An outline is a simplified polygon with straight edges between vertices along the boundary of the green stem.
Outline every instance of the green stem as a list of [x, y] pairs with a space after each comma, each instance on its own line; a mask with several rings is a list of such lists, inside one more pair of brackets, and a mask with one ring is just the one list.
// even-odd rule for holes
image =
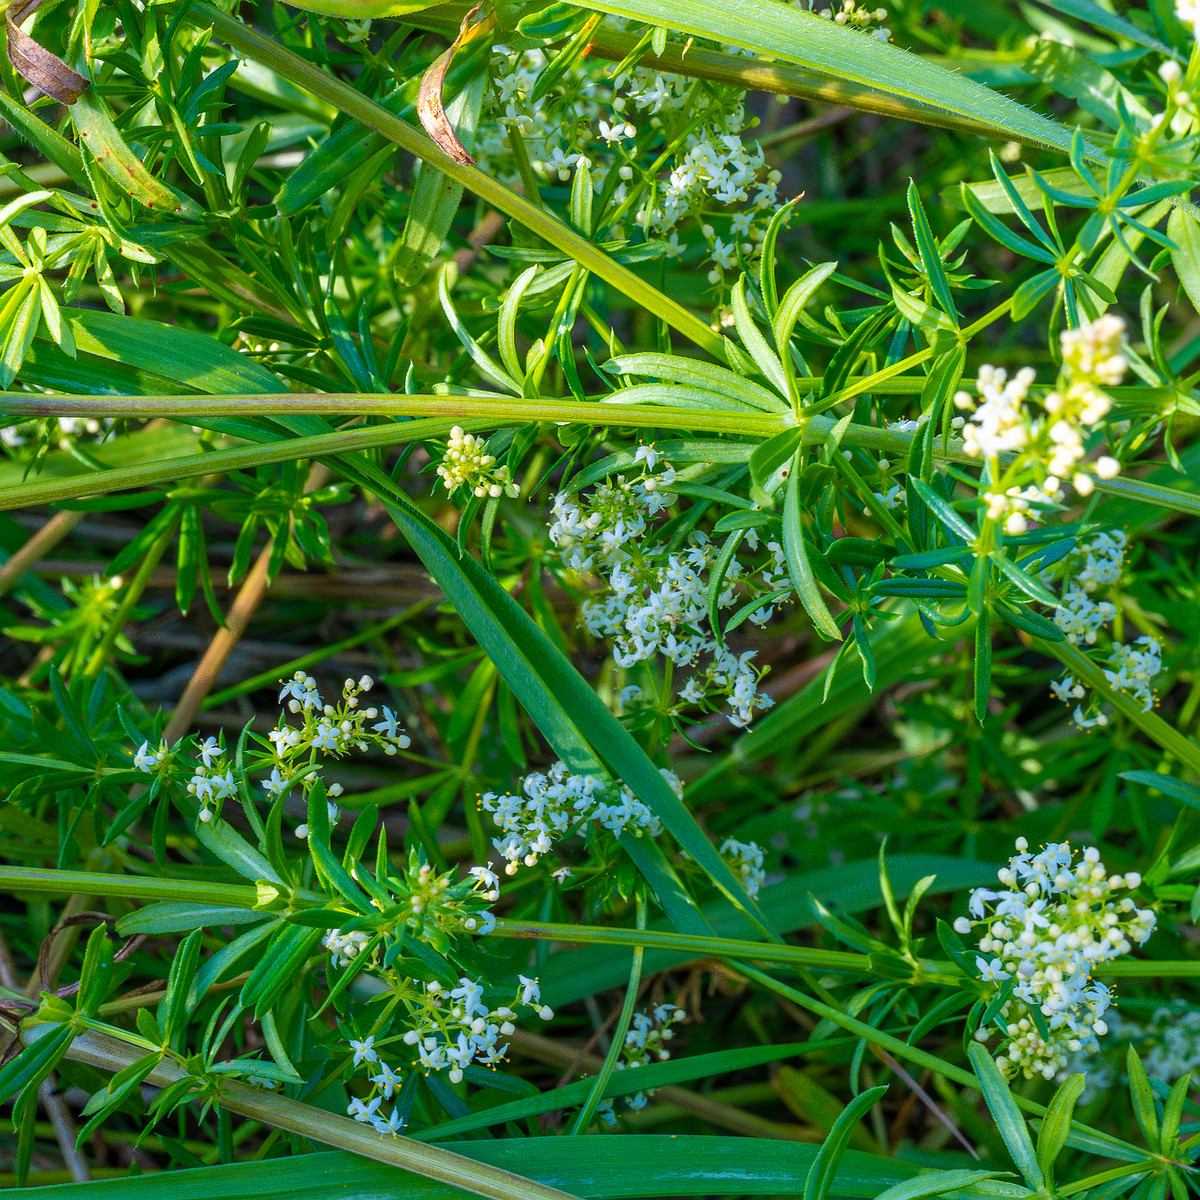
[[[353, 429], [111, 470], [0, 490], [0, 511], [154, 485], [200, 473], [248, 469], [276, 462], [394, 445], [444, 435], [457, 423], [472, 431], [535, 420], [569, 421], [589, 425], [606, 425], [615, 421], [613, 410], [599, 404], [516, 399], [471, 395], [459, 397], [387, 397], [325, 393], [306, 395], [235, 395], [203, 398], [205, 414], [271, 415], [333, 413], [340, 416], [442, 414], [390, 425]], [[620, 406], [621, 426], [759, 436], [764, 440], [794, 424], [793, 414], [733, 413], [642, 405]], [[110, 397], [51, 396], [31, 399], [27, 394], [17, 398], [3, 397], [3, 409], [14, 414], [60, 415], [79, 414], [179, 416], [191, 420], [197, 415], [194, 396]], [[1138, 479], [1097, 480], [1096, 491], [1200, 517], [1200, 496]], [[896, 457], [907, 453], [914, 434], [898, 430], [851, 425], [842, 438], [844, 445], [884, 451]], [[835, 422], [827, 416], [813, 415], [804, 423], [805, 444], [824, 444]], [[938, 442], [936, 460], [976, 464], [958, 445], [943, 450]], [[863, 391], [866, 378], [847, 385]]]
[[[781, 411], [777, 416], [761, 411], [723, 411], [638, 404], [611, 406], [604, 403], [609, 394], [586, 402], [529, 397], [521, 398], [470, 392], [455, 396], [387, 395], [352, 393], [232, 394], [217, 396], [177, 395], [129, 396], [96, 396], [65, 394], [0, 393], [0, 412], [13, 417], [88, 415], [179, 418], [190, 421], [198, 417], [305, 415], [420, 417], [450, 423], [480, 417], [499, 424], [535, 421], [567, 421], [577, 423], [701, 430], [758, 433], [768, 437], [796, 423], [793, 415]], [[431, 431], [423, 426], [417, 436], [428, 437]]]
[[1159, 745], [1162, 750], [1200, 774], [1200, 745], [1177, 730], [1152, 711], [1143, 711], [1141, 705], [1132, 698], [1112, 688], [1100, 666], [1077, 648], [1065, 642], [1057, 643], [1035, 639], [1043, 652], [1058, 659], [1073, 675], [1100, 695], [1132, 723]]
[[725, 339], [711, 329], [708, 324], [598, 249], [593, 243], [547, 211], [509, 189], [479, 167], [461, 165], [447, 156], [430, 138], [354, 88], [210, 4], [200, 0], [189, 11], [212, 24], [224, 41], [304, 90], [336, 107], [339, 111], [407, 151], [549, 242], [556, 248], [721, 361], [726, 361]]
[[[406, 1137], [384, 1137], [363, 1124], [287, 1097], [232, 1080], [221, 1080], [218, 1103], [221, 1110], [241, 1115], [299, 1136], [497, 1200], [575, 1200], [569, 1193], [435, 1146], [420, 1143]], [[67, 1057], [115, 1074], [144, 1057], [114, 1037], [89, 1033], [77, 1038], [67, 1051]], [[189, 1073], [176, 1063], [164, 1059], [147, 1078], [146, 1082], [161, 1087], [187, 1077]], [[189, 1098], [208, 1100], [211, 1095], [206, 1090]]]
[[146, 901], [166, 900], [251, 908], [257, 903], [257, 892], [254, 886], [222, 884], [200, 881], [127, 876], [78, 871], [63, 871], [2, 865], [0, 869], [0, 885], [7, 892], [58, 896], [76, 894], [117, 897]]
[[122, 598], [121, 602], [101, 640], [93, 652], [84, 671], [85, 678], [95, 679], [105, 665], [135, 606], [141, 597], [155, 569], [175, 535], [179, 520], [178, 514], [168, 525], [148, 550]]
[[[589, 404], [553, 404], [468, 399], [431, 402], [431, 407], [445, 416], [333, 432], [301, 438], [287, 438], [253, 446], [148, 463], [104, 472], [0, 489], [0, 511], [148, 486], [201, 474], [251, 469], [265, 464], [338, 455], [446, 435], [454, 425], [461, 425], [469, 431], [539, 419], [575, 421], [586, 424], [609, 424], [619, 419], [622, 426], [738, 433], [752, 432], [767, 437], [792, 423], [791, 415], [724, 413], [640, 406], [640, 412], [623, 405], [618, 412]], [[473, 410], [493, 413], [491, 420], [472, 421]]]
[[[308, 393], [226, 394], [203, 397], [203, 406], [197, 407], [197, 394], [93, 395], [89, 394], [0, 392], [0, 412], [15, 419], [51, 416], [166, 417], [193, 418], [202, 411], [207, 416], [267, 416], [299, 414], [410, 416], [427, 416], [439, 410], [438, 404], [450, 412], [456, 404], [477, 401], [543, 405], [548, 410], [545, 419], [558, 419], [555, 415], [565, 402], [535, 396], [523, 400], [486, 393], [465, 392], [457, 397], [326, 392]], [[1166, 415], [1172, 408], [1200, 416], [1200, 403], [1190, 393], [1163, 386], [1128, 385], [1105, 389], [1123, 407], [1133, 407]], [[838, 401], [866, 392], [887, 396], [920, 395], [928, 384], [925, 375], [898, 375], [890, 367], [871, 375], [848, 378]], [[796, 382], [799, 391], [819, 393], [825, 384], [823, 376], [798, 376]], [[926, 361], [930, 355], [922, 351], [902, 361], [907, 367]], [[1031, 395], [1042, 396], [1053, 390], [1052, 385], [1033, 385]], [[596, 403], [609, 399], [610, 393], [594, 396]], [[964, 390], [972, 391], [974, 385], [964, 380]], [[607, 338], [608, 333], [597, 324], [597, 332]], [[624, 352], [618, 344], [614, 353]]]
[[498, 919], [492, 936], [558, 941], [566, 943], [622, 946], [676, 952], [694, 957], [745, 957], [756, 961], [811, 966], [824, 969], [872, 974], [869, 956], [854, 953], [778, 944], [750, 942], [744, 940], [652, 930], [624, 929]]
[[[645, 949], [639, 944], [633, 952], [629, 979], [623, 1005], [613, 1032], [609, 1048], [601, 1068], [596, 1076], [591, 1090], [570, 1131], [572, 1135], [579, 1135], [586, 1131], [602, 1098], [625, 1043], [625, 1038], [630, 1026], [639, 990]], [[636, 932], [644, 932], [647, 912], [645, 889], [644, 884], [637, 889], [636, 904]]]

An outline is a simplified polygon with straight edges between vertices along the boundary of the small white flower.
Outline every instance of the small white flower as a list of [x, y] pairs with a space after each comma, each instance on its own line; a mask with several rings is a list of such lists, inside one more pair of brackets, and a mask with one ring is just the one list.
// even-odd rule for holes
[[378, 1053], [373, 1049], [374, 1041], [374, 1036], [372, 1035], [362, 1040], [352, 1039], [348, 1042], [353, 1053], [353, 1062], [355, 1066], [360, 1066], [363, 1062], [374, 1063], [378, 1062]]
[[134, 766], [138, 771], [151, 772], [164, 761], [166, 754], [165, 742], [158, 749], [151, 751], [148, 742], [143, 742], [136, 752], [134, 758]]
[[364, 1102], [358, 1099], [352, 1099], [347, 1108], [347, 1114], [362, 1123], [371, 1123], [383, 1098], [377, 1096], [369, 1102]]
[[384, 1098], [390, 1100], [394, 1092], [402, 1083], [402, 1076], [385, 1063], [379, 1062], [380, 1070], [378, 1074], [370, 1077], [370, 1081], [380, 1087]]
[[198, 745], [199, 754], [205, 768], [211, 767], [213, 760], [224, 755], [224, 749], [220, 747], [215, 737], [210, 736]]

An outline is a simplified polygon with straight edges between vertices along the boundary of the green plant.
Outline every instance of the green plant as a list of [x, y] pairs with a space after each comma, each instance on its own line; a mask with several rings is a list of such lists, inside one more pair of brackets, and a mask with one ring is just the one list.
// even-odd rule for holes
[[1191, 6], [916, 4], [816, 13], [797, 3], [377, 5], [319, 14], [267, 3], [12, 4], [0, 138], [0, 493], [1, 527], [0, 854], [5, 1184], [140, 1192], [160, 1169], [184, 1170], [189, 1195], [400, 1190], [410, 1196], [749, 1195], [1184, 1200], [1198, 1152], [1193, 928], [1200, 913], [1197, 577], [1200, 245], [1194, 204], [1200, 21]]

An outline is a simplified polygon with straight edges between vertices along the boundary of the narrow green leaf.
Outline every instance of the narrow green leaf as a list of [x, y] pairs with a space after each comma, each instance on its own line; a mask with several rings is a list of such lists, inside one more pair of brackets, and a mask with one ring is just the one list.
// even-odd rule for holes
[[1101, 121], [1115, 132], [1122, 126], [1121, 105], [1132, 118], [1137, 129], [1143, 133], [1150, 127], [1153, 116], [1139, 98], [1121, 85], [1115, 77], [1078, 49], [1059, 42], [1040, 38], [1024, 63], [1024, 69], [1060, 94], [1075, 100], [1083, 110]]
[[784, 296], [772, 321], [772, 329], [777, 351], [786, 371], [792, 376], [793, 371], [790, 341], [795, 325], [808, 302], [820, 287], [837, 269], [837, 262], [826, 262], [813, 267], [790, 286]]
[[819, 591], [809, 560], [804, 534], [799, 496], [800, 452], [794, 455], [786, 487], [783, 520], [783, 546], [793, 584], [801, 603], [816, 627], [827, 639], [841, 641], [842, 635]]
[[994, 216], [977, 196], [975, 186], [963, 183], [961, 193], [964, 206], [973, 218], [989, 235], [1015, 253], [1049, 264], [1055, 263], [1055, 255], [1049, 250], [1012, 231]]
[[1200, 808], [1200, 788], [1155, 771], [1136, 770], [1119, 773], [1119, 778], [1156, 790], [1194, 808]]
[[948, 501], [939, 494], [928, 484], [921, 480], [909, 478], [908, 483], [926, 503], [945, 527], [964, 539], [968, 546], [973, 545], [977, 536], [962, 516], [955, 511]]
[[197, 928], [185, 938], [176, 950], [169, 974], [166, 989], [157, 1011], [157, 1020], [165, 1038], [176, 1050], [182, 1049], [182, 1037], [189, 1012], [187, 1004], [188, 993], [194, 979], [199, 960], [202, 932]]
[[781, 361], [765, 340], [753, 317], [746, 300], [746, 278], [743, 274], [731, 292], [736, 327], [743, 344], [762, 374], [777, 390], [781, 395], [788, 395], [788, 382]]
[[103, 924], [96, 927], [88, 937], [80, 975], [77, 1005], [80, 1012], [93, 1014], [105, 998], [112, 983], [113, 967], [113, 949], [108, 926]]
[[109, 176], [121, 191], [146, 207], [171, 212], [178, 211], [181, 203], [178, 197], [151, 176], [117, 129], [103, 101], [99, 99], [94, 88], [84, 92], [69, 109], [80, 139], [102, 171]]
[[[447, 1148], [478, 1162], [519, 1173], [569, 1194], [602, 1199], [635, 1196], [692, 1197], [729, 1194], [729, 1182], [736, 1179], [737, 1195], [798, 1196], [818, 1147], [801, 1143], [749, 1137], [638, 1134], [597, 1137], [522, 1137], [448, 1142]], [[400, 1196], [407, 1200], [462, 1200], [466, 1193], [439, 1180], [352, 1153], [325, 1152], [172, 1171], [171, 1188], [191, 1200], [229, 1200], [265, 1196], [277, 1200], [369, 1200], [382, 1196]], [[884, 1187], [912, 1177], [917, 1168], [897, 1160], [852, 1150], [846, 1152], [830, 1192], [836, 1196], [870, 1200]], [[26, 1188], [24, 1200], [95, 1200], [95, 1182]], [[120, 1200], [161, 1200], [164, 1184], [159, 1173], [119, 1179]]]
[[837, 1119], [814, 1159], [805, 1183], [803, 1200], [824, 1200], [830, 1193], [842, 1158], [846, 1151], [851, 1133], [861, 1119], [887, 1091], [886, 1085], [870, 1089], [853, 1098]]
[[1032, 140], [1067, 151], [1071, 134], [1061, 126], [970, 79], [877, 39], [867, 38], [812, 13], [769, 0], [743, 0], [732, 6], [717, 0], [588, 0], [584, 7], [734, 45], [769, 58], [789, 62], [835, 78], [846, 79], [950, 113], [994, 124], [998, 135]]
[[624, 388], [604, 398], [605, 403], [613, 406], [639, 404], [660, 404], [670, 407], [702, 409], [713, 411], [744, 412], [753, 407], [741, 399], [679, 384], [643, 384]]
[[1008, 1173], [1003, 1172], [963, 1169], [931, 1172], [883, 1190], [875, 1200], [923, 1200], [928, 1197], [968, 1188], [977, 1183], [998, 1178]]
[[442, 308], [451, 327], [480, 372], [494, 384], [512, 395], [520, 396], [524, 393], [520, 382], [505, 371], [476, 341], [459, 317], [449, 296], [449, 272], [443, 269], [438, 276], [438, 293]]
[[[412, 287], [423, 279], [444, 245], [463, 194], [463, 185], [447, 176], [431, 162], [424, 162], [420, 166], [394, 263], [397, 279], [403, 285]], [[461, 143], [468, 152], [472, 150], [481, 110], [487, 71], [480, 71], [446, 107], [445, 112]]]
[[1135, 1116], [1150, 1148], [1156, 1151], [1160, 1149], [1159, 1138], [1159, 1125], [1154, 1094], [1141, 1059], [1132, 1043], [1127, 1046], [1126, 1067], [1130, 1088], [1130, 1094]]
[[1194, 308], [1200, 313], [1200, 224], [1191, 214], [1181, 207], [1174, 207], [1168, 219], [1167, 233], [1177, 248], [1170, 253], [1177, 276]]
[[501, 308], [498, 320], [498, 346], [503, 363], [510, 377], [515, 380], [524, 378], [525, 370], [519, 360], [516, 342], [516, 323], [522, 295], [542, 268], [536, 263], [520, 274], [510, 287]]
[[959, 323], [944, 264], [914, 181], [910, 180], [907, 192], [907, 200], [919, 254], [934, 297], [942, 310], [950, 319], [956, 329]]
[[973, 677], [974, 681], [974, 710], [977, 719], [982, 722], [986, 718], [991, 679], [992, 639], [990, 624], [990, 605], [985, 602], [979, 614], [975, 632]]
[[1181, 61], [1180, 55], [1173, 49], [1132, 23], [1102, 7], [1093, 0], [1036, 0], [1057, 15], [1068, 15], [1107, 32]]
[[1070, 1129], [1074, 1109], [1086, 1085], [1086, 1077], [1082, 1074], [1071, 1075], [1058, 1089], [1050, 1102], [1038, 1133], [1036, 1148], [1036, 1158], [1045, 1178], [1051, 1181], [1054, 1177], [1054, 1165], [1066, 1142]]
[[125, 914], [116, 924], [116, 929], [122, 937], [131, 937], [135, 934], [182, 934], [214, 925], [249, 925], [269, 917], [269, 913], [255, 911], [251, 908], [232, 908], [227, 905], [193, 904], [178, 900], [164, 900]]
[[787, 411], [789, 407], [780, 396], [724, 367], [694, 359], [655, 353], [637, 353], [617, 356], [603, 364], [603, 369], [609, 373], [637, 376], [656, 376], [740, 400], [756, 408], [769, 412]]
[[1000, 570], [1007, 577], [1024, 593], [1039, 602], [1052, 608], [1058, 605], [1059, 599], [1041, 580], [1030, 574], [1002, 552], [993, 552], [990, 559]]
[[36, 1039], [23, 1049], [0, 1070], [0, 1104], [9, 1101], [35, 1079], [49, 1072], [65, 1054], [74, 1036], [69, 1024], [39, 1026], [35, 1027]]
[[241, 837], [229, 824], [218, 817], [214, 817], [210, 822], [196, 821], [195, 832], [198, 841], [220, 861], [244, 877], [254, 881], [265, 880], [283, 886], [284, 882], [264, 856]]
[[975, 1041], [968, 1046], [968, 1056], [992, 1116], [1014, 1162], [1032, 1190], [1041, 1191], [1045, 1185], [1045, 1180], [1023, 1117], [1014, 1099], [1010, 1088], [988, 1050]]

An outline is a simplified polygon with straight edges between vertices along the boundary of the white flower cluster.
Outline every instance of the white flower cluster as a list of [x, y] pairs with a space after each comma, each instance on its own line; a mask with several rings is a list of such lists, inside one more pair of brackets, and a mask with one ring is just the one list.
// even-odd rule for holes
[[[1031, 368], [1023, 368], [1010, 380], [1004, 370], [984, 364], [975, 380], [978, 398], [963, 390], [954, 395], [955, 406], [970, 414], [962, 428], [964, 452], [987, 461], [989, 487], [983, 494], [990, 520], [1003, 520], [1006, 532], [1015, 536], [1025, 531], [1042, 509], [1063, 501], [1063, 481], [1068, 479], [1080, 495], [1089, 496], [1095, 489], [1094, 477], [1111, 480], [1120, 472], [1120, 462], [1108, 455], [1099, 456], [1092, 464], [1084, 464], [1086, 435], [1108, 415], [1112, 402], [1101, 389], [1119, 384], [1128, 366], [1120, 350], [1126, 328], [1121, 318], [1107, 313], [1093, 322], [1060, 334], [1063, 364], [1057, 387], [1042, 400], [1043, 415], [1035, 415], [1026, 404], [1035, 376]], [[999, 460], [1005, 455], [1017, 456], [1014, 463], [1003, 469]]]
[[1128, 695], [1141, 704], [1143, 713], [1153, 709], [1156, 699], [1154, 684], [1162, 670], [1161, 643], [1152, 636], [1144, 635], [1131, 644], [1114, 643], [1104, 674], [1108, 682], [1115, 690]]
[[[1116, 583], [1120, 578], [1127, 541], [1123, 531], [1099, 534], [1075, 551], [1068, 561], [1068, 571], [1062, 598], [1054, 613], [1054, 621], [1070, 644], [1094, 646], [1116, 615], [1116, 607], [1111, 601], [1096, 598], [1097, 591]], [[1154, 684], [1162, 669], [1161, 644], [1155, 637], [1144, 635], [1131, 644], [1114, 642], [1103, 662], [1104, 676], [1114, 689], [1132, 697], [1148, 712], [1155, 703]], [[1087, 703], [1089, 691], [1081, 681], [1068, 673], [1050, 685], [1056, 699], [1074, 706], [1073, 719], [1082, 729], [1107, 725], [1108, 715], [1095, 704]]]
[[[187, 792], [196, 798], [200, 805], [198, 816], [200, 821], [208, 823], [215, 813], [219, 813], [223, 801], [238, 794], [239, 784], [232, 771], [224, 762], [225, 749], [215, 737], [208, 737], [198, 744], [196, 761], [193, 773], [186, 786]], [[171, 761], [173, 753], [164, 740], [156, 749], [151, 749], [148, 742], [143, 742], [135, 753], [133, 765], [137, 770], [153, 774]]]
[[512, 1002], [493, 1009], [484, 1001], [483, 990], [478, 981], [460, 978], [458, 987], [448, 991], [435, 981], [427, 985], [424, 1011], [403, 1038], [404, 1043], [416, 1048], [417, 1062], [425, 1071], [449, 1069], [449, 1079], [456, 1083], [462, 1080], [464, 1068], [473, 1063], [493, 1067], [504, 1059], [508, 1047], [499, 1040], [515, 1032], [516, 1008], [529, 1007], [544, 1021], [554, 1017], [551, 1007], [541, 1004], [538, 980], [518, 976], [519, 986]]
[[1032, 368], [1024, 367], [1010, 380], [1005, 370], [986, 364], [979, 369], [976, 381], [978, 400], [965, 391], [958, 392], [953, 399], [957, 408], [973, 413], [963, 428], [964, 451], [970, 456], [990, 458], [1024, 449], [1029, 442], [1030, 432], [1024, 405], [1036, 376]]
[[[670, 1053], [665, 1044], [674, 1038], [673, 1025], [685, 1019], [685, 1011], [668, 1002], [656, 1006], [651, 1013], [641, 1012], [635, 1013], [625, 1037], [615, 1069], [624, 1070], [636, 1069], [652, 1063], [670, 1060]], [[643, 1109], [656, 1088], [625, 1095], [623, 1099], [627, 1107], [634, 1111]], [[616, 1115], [611, 1099], [606, 1099], [597, 1106], [597, 1114], [608, 1124], [616, 1123]]]
[[[958, 918], [954, 929], [963, 935], [981, 927], [976, 964], [982, 980], [1011, 988], [1011, 998], [1001, 1008], [994, 1030], [1005, 1040], [996, 1064], [1009, 1076], [1053, 1078], [1073, 1053], [1094, 1045], [1109, 1029], [1103, 1017], [1113, 999], [1109, 987], [1092, 979], [1094, 966], [1116, 959], [1147, 940], [1156, 925], [1153, 911], [1138, 908], [1130, 893], [1142, 884], [1140, 874], [1109, 875], [1096, 848], [1086, 847], [1077, 859], [1069, 843], [1052, 844], [1032, 855], [1024, 837], [1016, 842], [1017, 853], [997, 875], [1005, 890], [975, 889], [969, 903], [970, 918]], [[982, 1028], [976, 1035], [986, 1041], [990, 1033]], [[1048, 1037], [1039, 1031], [1039, 1017]]]
[[1194, 37], [1200, 40], [1200, 2], [1196, 0], [1175, 0], [1176, 15], [1181, 22], [1190, 27]]
[[331, 964], [336, 970], [347, 966], [363, 952], [370, 940], [370, 935], [362, 931], [348, 931], [330, 930], [322, 940], [322, 945], [329, 951]]
[[1150, 1079], [1170, 1086], [1182, 1077], [1200, 1071], [1200, 1011], [1182, 999], [1158, 1005], [1143, 1022], [1114, 1013], [1109, 1021], [1112, 1045], [1102, 1045], [1097, 1052], [1080, 1054], [1074, 1057], [1060, 1073], [1061, 1079], [1076, 1073], [1085, 1073], [1087, 1086], [1084, 1101], [1096, 1094], [1101, 1094], [1118, 1083], [1126, 1084], [1125, 1059], [1127, 1047], [1132, 1044], [1140, 1056]]
[[1100, 532], [1090, 541], [1075, 549], [1068, 561], [1068, 574], [1062, 600], [1054, 615], [1055, 623], [1073, 646], [1082, 642], [1094, 646], [1100, 633], [1115, 616], [1115, 607], [1107, 601], [1097, 601], [1093, 597], [1100, 589], [1110, 587], [1120, 579], [1127, 542], [1125, 532], [1118, 530], [1111, 533]]
[[[712, 285], [723, 281], [725, 272], [751, 260], [760, 251], [766, 223], [756, 224], [756, 214], [770, 216], [778, 206], [778, 186], [782, 177], [778, 170], [768, 169], [763, 151], [757, 143], [742, 139], [746, 121], [741, 105], [719, 116], [714, 123], [686, 135], [669, 176], [657, 186], [634, 215], [640, 226], [668, 237], [668, 257], [677, 257], [685, 251], [676, 231], [685, 218], [694, 215], [701, 220], [701, 232], [709, 245], [709, 257], [714, 265], [707, 278]], [[728, 241], [721, 237], [705, 215], [710, 204], [749, 206], [731, 217]], [[660, 100], [663, 78], [655, 74], [653, 86], [634, 87], [630, 93], [639, 107], [654, 107]]]
[[[501, 1040], [514, 1034], [518, 1008], [529, 1008], [545, 1020], [553, 1018], [553, 1009], [541, 1003], [538, 980], [518, 976], [519, 983], [511, 1003], [493, 1008], [484, 1000], [484, 991], [479, 981], [460, 976], [457, 987], [448, 988], [436, 980], [425, 984], [422, 991], [411, 999], [410, 1025], [401, 1042], [414, 1050], [415, 1066], [427, 1073], [446, 1069], [451, 1083], [461, 1083], [466, 1068], [474, 1064], [493, 1068], [504, 1060], [509, 1046]], [[380, 1107], [391, 1100], [404, 1081], [402, 1073], [381, 1059], [374, 1034], [349, 1040], [354, 1067], [362, 1069], [371, 1088], [366, 1098], [352, 1098], [346, 1113], [361, 1123], [369, 1124], [382, 1135], [399, 1133], [405, 1125], [404, 1115], [394, 1104], [390, 1115], [385, 1118]]]
[[753, 841], [743, 842], [730, 838], [722, 843], [719, 852], [752, 899], [758, 895], [765, 881], [764, 853], [761, 847]]
[[[1052, 475], [1063, 478], [1073, 473], [1072, 483], [1081, 495], [1089, 495], [1094, 489], [1092, 476], [1076, 468], [1085, 453], [1084, 432], [1104, 419], [1111, 409], [1111, 400], [1100, 388], [1120, 385], [1127, 369], [1127, 361], [1121, 353], [1125, 330], [1124, 320], [1112, 314], [1105, 314], [1089, 324], [1061, 333], [1060, 342], [1063, 359], [1063, 375], [1058, 389], [1046, 395], [1043, 404], [1050, 421], [1047, 433], [1054, 449], [1046, 465]], [[1121, 469], [1118, 461], [1105, 455], [1094, 463], [1094, 473], [1103, 479], [1115, 478]]]
[[[682, 706], [710, 701], [714, 695], [728, 700], [732, 723], [743, 728], [752, 721], [755, 709], [769, 708], [774, 701], [757, 687], [762, 674], [754, 667], [754, 650], [737, 655], [713, 637], [709, 619], [709, 571], [716, 554], [703, 532], [693, 532], [678, 550], [648, 537], [648, 520], [666, 509], [675, 472], [667, 463], [657, 475], [658, 453], [643, 445], [634, 457], [647, 465], [644, 473], [632, 481], [620, 476], [600, 486], [587, 498], [561, 493], [555, 499], [549, 537], [569, 570], [606, 577], [607, 594], [582, 603], [582, 621], [591, 635], [612, 640], [615, 663], [625, 669], [662, 654], [677, 667], [699, 668], [686, 682], [672, 676], [672, 685]], [[747, 575], [736, 558], [730, 563], [718, 601], [718, 609], [730, 608], [740, 597], [740, 584], [767, 593], [789, 586], [784, 550], [778, 543], [770, 542], [768, 560], [754, 575]], [[774, 614], [774, 606], [766, 605], [749, 615], [750, 622], [763, 626]], [[752, 551], [759, 547], [755, 531], [749, 530], [744, 541]]]
[[[361, 705], [361, 697], [374, 686], [371, 676], [345, 680], [339, 704], [324, 703], [314, 678], [299, 670], [283, 686], [278, 699], [286, 702], [286, 711], [300, 718], [299, 727], [289, 724], [284, 716], [267, 736], [273, 748], [274, 763], [270, 778], [262, 785], [267, 798], [272, 801], [298, 786], [306, 796], [317, 781], [318, 755], [339, 756], [354, 750], [364, 752], [374, 747], [392, 756], [411, 744], [392, 709]], [[333, 798], [341, 794], [341, 785], [333, 784], [326, 791]], [[296, 828], [296, 835], [304, 839], [308, 836], [307, 824]], [[329, 821], [337, 821], [337, 806], [330, 803]]]
[[[618, 837], [627, 830], [637, 835], [658, 836], [663, 829], [656, 815], [624, 785], [617, 789], [614, 800], [612, 785], [594, 776], [573, 774], [562, 761], [554, 763], [546, 773], [533, 772], [522, 781], [522, 796], [488, 792], [479, 797], [479, 806], [490, 814], [504, 835], [492, 843], [505, 860], [508, 875], [516, 874], [521, 864], [532, 866], [561, 839], [592, 822]], [[675, 775], [663, 767], [660, 772], [676, 795], [682, 796], [682, 785]]]
[[495, 456], [486, 453], [486, 441], [466, 432], [457, 425], [452, 429], [444, 457], [436, 472], [450, 494], [465, 483], [476, 497], [497, 499], [504, 495], [514, 499], [519, 493], [519, 489], [512, 479], [507, 465], [494, 470]]
[[[686, 250], [675, 231], [685, 219], [696, 218], [708, 243], [712, 284], [724, 281], [724, 272], [758, 253], [777, 200], [780, 172], [769, 169], [758, 143], [745, 137], [752, 123], [734, 93], [696, 80], [639, 67], [612, 79], [605, 64], [583, 55], [545, 97], [532, 99], [539, 76], [550, 60], [539, 48], [518, 52], [505, 45], [494, 46], [494, 119], [482, 121], [473, 149], [482, 167], [507, 182], [520, 182], [509, 143], [514, 132], [522, 137], [532, 164], [549, 182], [569, 182], [573, 170], [588, 168], [595, 193], [604, 193], [616, 171], [607, 211], [618, 221], [631, 215], [645, 233], [668, 237], [667, 254], [675, 257]], [[717, 233], [711, 221], [730, 221], [727, 236]]]
[[[353, 750], [366, 751], [373, 746], [393, 756], [411, 743], [391, 708], [362, 707], [361, 698], [375, 684], [371, 676], [345, 680], [339, 704], [324, 703], [314, 678], [298, 670], [283, 686], [279, 698], [288, 712], [301, 718], [299, 727], [289, 724], [284, 714], [268, 736], [272, 748], [270, 776], [261, 786], [269, 802], [298, 787], [306, 798], [319, 779], [320, 756], [338, 756]], [[197, 744], [198, 758], [186, 790], [200, 802], [199, 819], [206, 823], [219, 813], [223, 802], [237, 795], [242, 785], [224, 761], [225, 749], [217, 738], [210, 737]], [[134, 753], [134, 768], [151, 774], [165, 774], [176, 752], [162, 741], [153, 751], [147, 741]], [[329, 822], [336, 823], [340, 811], [332, 799], [342, 794], [341, 785], [334, 783], [327, 788]], [[296, 827], [297, 837], [308, 837], [307, 824]]]
[[825, 8], [814, 11], [816, 15], [852, 29], [868, 33], [877, 40], [888, 41], [891, 37], [891, 29], [882, 23], [888, 19], [888, 11], [883, 8], [871, 9], [861, 6], [854, 0], [842, 0], [840, 8]]

